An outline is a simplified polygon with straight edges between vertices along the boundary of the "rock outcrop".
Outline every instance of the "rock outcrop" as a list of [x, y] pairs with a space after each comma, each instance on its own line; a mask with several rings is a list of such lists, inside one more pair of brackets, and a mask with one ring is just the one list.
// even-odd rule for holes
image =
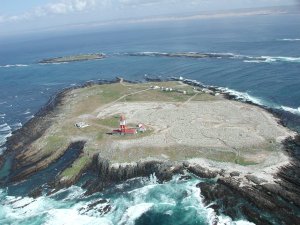
[[[285, 140], [285, 147], [291, 158], [291, 162], [290, 165], [284, 167], [275, 175], [275, 182], [269, 182], [252, 175], [247, 175], [244, 177], [238, 177], [238, 173], [231, 173], [230, 176], [220, 176], [216, 182], [207, 182], [199, 183], [198, 185], [205, 200], [205, 203], [215, 209], [218, 214], [224, 214], [236, 219], [240, 218], [242, 216], [258, 225], [271, 224], [278, 224], [295, 225], [300, 224], [300, 193], [299, 189], [300, 185], [300, 167], [299, 154], [300, 150], [299, 139], [299, 135], [294, 139]], [[203, 177], [210, 177], [210, 173], [206, 176], [205, 172]]]
[[102, 191], [107, 186], [134, 178], [139, 177], [148, 177], [153, 174], [161, 181], [167, 181], [172, 179], [173, 175], [183, 172], [184, 168], [183, 163], [177, 162], [166, 161], [154, 159], [144, 160], [138, 162], [132, 163], [126, 163], [122, 164], [116, 163], [113, 164], [106, 159], [102, 158], [100, 154], [94, 156], [92, 165], [91, 169], [95, 175], [96, 174], [97, 178], [96, 180], [88, 181], [85, 186], [88, 190], [87, 193], [93, 193], [98, 191]]

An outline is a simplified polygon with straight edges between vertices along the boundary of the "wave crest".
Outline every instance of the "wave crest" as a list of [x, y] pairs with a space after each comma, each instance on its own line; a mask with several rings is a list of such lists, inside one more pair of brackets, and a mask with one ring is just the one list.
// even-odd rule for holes
[[251, 95], [247, 92], [242, 92], [238, 91], [225, 87], [218, 87], [206, 85], [204, 85], [198, 81], [187, 79], [181, 78], [183, 77], [175, 78], [173, 76], [173, 79], [182, 81], [193, 85], [202, 87], [207, 88], [211, 88], [220, 92], [220, 93], [232, 95], [234, 99], [239, 100], [245, 102], [250, 102], [257, 105], [262, 106], [266, 108], [272, 109], [277, 109], [292, 113], [292, 114], [299, 115], [300, 117], [300, 105], [298, 108], [294, 108], [287, 106], [283, 106], [264, 100], [261, 98]]
[[300, 115], [300, 107], [296, 108], [294, 108], [286, 106], [280, 106], [280, 110], [281, 109], [285, 111], [289, 112], [293, 114]]
[[279, 39], [279, 41], [288, 41], [292, 42], [296, 41], [300, 41], [300, 38], [282, 38], [284, 39]]
[[211, 52], [207, 53], [197, 52], [182, 52], [178, 53], [178, 52], [173, 53], [157, 52], [138, 52], [134, 53], [124, 53], [125, 55], [132, 56], [142, 56], [163, 57], [183, 57], [188, 58], [203, 59], [207, 58], [208, 59], [225, 59], [242, 60], [247, 63], [266, 63], [283, 62], [296, 63], [300, 63], [300, 57], [278, 56], [250, 56], [246, 55], [236, 54], [230, 52], [224, 53], [219, 53]]
[[4, 68], [17, 67], [27, 67], [30, 65], [22, 64], [9, 64], [5, 65], [0, 65], [0, 68]]

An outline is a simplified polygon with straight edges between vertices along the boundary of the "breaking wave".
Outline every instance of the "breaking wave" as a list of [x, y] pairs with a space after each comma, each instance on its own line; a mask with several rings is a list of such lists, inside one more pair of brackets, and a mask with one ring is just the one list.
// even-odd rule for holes
[[296, 108], [294, 108], [286, 106], [280, 106], [281, 109], [285, 111], [289, 112], [293, 114], [300, 115], [300, 107]]
[[279, 41], [288, 41], [292, 42], [296, 41], [300, 41], [300, 38], [285, 38], [283, 39], [279, 39]]
[[11, 127], [6, 123], [2, 124], [0, 126], [0, 132], [4, 132], [12, 130], [11, 129]]
[[233, 90], [228, 88], [224, 88], [220, 87], [221, 88], [216, 88], [222, 91], [223, 93], [227, 93], [231, 95], [235, 96], [235, 99], [247, 102], [245, 101], [251, 102], [257, 105], [263, 106], [268, 108], [272, 108], [279, 109], [284, 111], [289, 112], [296, 115], [300, 115], [300, 107], [296, 108], [292, 108], [292, 107], [276, 105], [275, 103], [268, 102], [258, 97], [253, 96], [249, 94], [246, 92], [241, 92]]
[[[21, 223], [25, 225], [30, 224], [34, 221], [35, 224], [60, 225], [94, 224], [113, 225], [140, 225], [143, 217], [152, 217], [152, 223], [163, 224], [165, 219], [173, 224], [215, 224], [216, 220], [218, 225], [251, 225], [253, 224], [243, 220], [233, 221], [228, 217], [222, 216], [217, 216], [213, 209], [203, 205], [200, 189], [195, 186], [200, 180], [193, 178], [187, 181], [180, 181], [179, 176], [175, 176], [171, 181], [162, 184], [156, 183], [155, 179], [138, 178], [134, 180], [118, 185], [120, 190], [108, 195], [107, 202], [95, 204], [100, 199], [105, 198], [106, 194], [104, 193], [86, 197], [82, 188], [74, 186], [61, 190], [49, 196], [42, 196], [37, 198], [8, 196], [6, 192], [0, 189], [0, 221], [5, 224], [11, 224], [12, 221], [17, 224]], [[113, 209], [107, 213], [101, 213], [101, 209], [109, 204]], [[134, 187], [134, 182], [139, 182], [139, 187]], [[179, 216], [178, 211], [185, 213]], [[160, 215], [157, 217], [151, 215]]]
[[3, 147], [8, 137], [10, 137], [12, 134], [12, 128], [6, 123], [2, 124], [0, 124], [0, 155], [5, 151], [5, 147]]
[[23, 113], [21, 114], [26, 115], [27, 115], [31, 113], [29, 109], [28, 109]]
[[14, 131], [22, 127], [22, 123], [18, 122], [19, 123], [12, 124], [11, 127], [13, 131]]
[[231, 89], [222, 87], [216, 88], [224, 93], [226, 93], [235, 96], [236, 99], [238, 100], [245, 101], [249, 101], [255, 104], [262, 106], [269, 105], [266, 102], [261, 99], [257, 97], [255, 97], [251, 95], [246, 92], [241, 92]]
[[300, 63], [300, 57], [283, 57], [279, 56], [275, 57], [271, 56], [263, 56], [259, 57], [248, 57], [248, 59], [245, 59], [244, 62], [253, 63], [266, 63], [283, 62]]
[[241, 92], [237, 91], [227, 88], [216, 88], [218, 89], [225, 93], [227, 93], [234, 96], [238, 100], [244, 101], [248, 101], [253, 103], [257, 105], [263, 106], [268, 108], [272, 108], [279, 109], [284, 111], [289, 112], [296, 115], [300, 115], [300, 107], [296, 108], [292, 108], [292, 107], [276, 105], [275, 103], [268, 102], [258, 97], [253, 96], [249, 94], [246, 92]]
[[228, 59], [243, 60], [243, 62], [250, 63], [266, 63], [283, 62], [296, 63], [300, 63], [300, 57], [296, 57], [274, 56], [252, 56], [236, 54], [228, 52], [229, 53], [213, 53], [191, 52], [171, 53], [153, 52], [139, 52], [135, 53], [124, 53], [125, 55], [134, 56], [143, 56], [170, 57], [179, 57], [192, 58], [203, 59], [207, 58], [212, 59]]
[[178, 80], [197, 86], [199, 86], [207, 88], [212, 88], [220, 92], [221, 93], [228, 94], [234, 97], [234, 99], [245, 102], [250, 102], [255, 104], [261, 106], [272, 109], [277, 109], [292, 113], [296, 115], [300, 115], [300, 107], [296, 108], [294, 108], [287, 106], [283, 106], [270, 102], [267, 101], [261, 98], [251, 95], [247, 92], [242, 92], [238, 91], [225, 87], [218, 87], [206, 85], [202, 84], [202, 83], [195, 80], [185, 79], [183, 77], [177, 78], [172, 77], [174, 78], [172, 79]]
[[17, 67], [27, 67], [30, 65], [22, 64], [10, 64], [6, 65], [0, 65], [0, 68], [4, 68]]

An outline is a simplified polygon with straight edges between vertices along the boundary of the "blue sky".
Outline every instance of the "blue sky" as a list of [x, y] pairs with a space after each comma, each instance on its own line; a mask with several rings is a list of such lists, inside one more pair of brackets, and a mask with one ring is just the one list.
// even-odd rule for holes
[[205, 11], [227, 10], [241, 8], [251, 8], [268, 6], [289, 5], [294, 5], [300, 1], [294, 0], [1, 0], [0, 5], [0, 29], [2, 34], [15, 33], [26, 31], [36, 31], [50, 27], [58, 27], [65, 26], [69, 24], [89, 24], [90, 22], [117, 21], [128, 19], [133, 19], [154, 18], [158, 16], [165, 16], [174, 15], [178, 16], [183, 15]]

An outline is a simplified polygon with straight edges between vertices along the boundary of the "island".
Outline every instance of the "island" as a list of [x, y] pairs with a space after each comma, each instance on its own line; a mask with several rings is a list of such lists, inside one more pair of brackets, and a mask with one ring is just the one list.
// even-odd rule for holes
[[285, 60], [281, 57], [261, 56], [250, 56], [231, 53], [216, 53], [194, 52], [171, 52], [167, 53], [159, 52], [139, 52], [135, 53], [127, 53], [125, 54], [129, 56], [144, 57], [160, 57], [179, 58], [183, 58], [204, 59], [215, 59], [236, 60], [241, 60], [245, 62], [252, 62], [256, 63], [265, 62], [270, 62], [283, 61]]
[[[103, 81], [92, 83], [87, 83], [79, 87], [66, 89], [59, 93], [28, 122], [8, 139], [5, 158], [10, 159], [11, 167], [6, 183], [19, 183], [52, 166], [60, 160], [65, 159], [52, 180], [47, 180], [55, 190], [75, 184], [88, 170], [95, 176], [85, 181], [84, 186], [89, 194], [101, 191], [113, 184], [136, 177], [155, 175], [161, 182], [170, 180], [174, 174], [182, 174], [182, 179], [189, 179], [188, 172], [210, 182], [199, 182], [199, 187], [207, 205], [212, 208], [219, 214], [225, 214], [235, 218], [242, 215], [247, 219], [257, 224], [271, 224], [270, 220], [285, 224], [296, 224], [299, 220], [300, 195], [299, 190], [299, 161], [295, 155], [295, 149], [299, 149], [300, 139], [296, 133], [283, 126], [278, 118], [266, 109], [256, 105], [235, 100], [229, 95], [216, 88], [204, 86], [197, 82], [179, 79], [157, 82], [133, 83], [120, 78], [113, 82]], [[129, 134], [120, 131], [119, 125], [126, 121], [127, 129], [136, 131]], [[34, 195], [41, 194], [41, 191], [36, 191]]]
[[211, 53], [193, 52], [178, 52], [170, 53], [152, 52], [139, 52], [135, 53], [127, 53], [127, 55], [132, 56], [145, 56], [164, 57], [177, 57], [196, 58], [234, 58], [237, 56], [232, 53]]
[[97, 60], [105, 58], [105, 55], [101, 53], [97, 53], [93, 54], [82, 54], [67, 56], [51, 58], [47, 59], [44, 59], [38, 62], [41, 64], [48, 64], [61, 63], [65, 63], [81, 61], [93, 60]]

